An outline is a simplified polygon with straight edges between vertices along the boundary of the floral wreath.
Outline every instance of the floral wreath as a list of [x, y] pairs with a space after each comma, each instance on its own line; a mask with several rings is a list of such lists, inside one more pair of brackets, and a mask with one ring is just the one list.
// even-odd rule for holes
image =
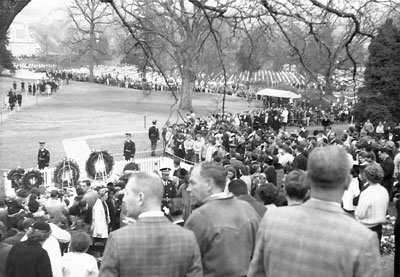
[[64, 158], [56, 165], [54, 173], [54, 181], [56, 185], [60, 188], [62, 188], [65, 181], [69, 184], [66, 186], [76, 186], [78, 182], [80, 174], [80, 172], [79, 165], [73, 160], [68, 158]]
[[42, 185], [44, 180], [42, 174], [39, 170], [33, 169], [31, 170], [26, 172], [23, 177], [22, 180], [22, 188], [28, 190], [28, 191], [34, 187], [40, 188], [38, 187], [41, 185]]
[[[108, 175], [112, 170], [114, 163], [114, 158], [107, 152], [109, 151], [101, 150], [94, 150], [89, 156], [88, 161], [87, 159], [85, 168], [87, 173], [87, 176], [93, 179], [95, 179], [96, 175], [96, 173], [100, 173], [104, 172]], [[100, 160], [100, 156], [102, 156], [104, 161], [104, 165], [98, 164]]]
[[13, 188], [19, 188], [21, 185], [22, 178], [25, 172], [26, 171], [22, 168], [16, 168], [18, 169], [13, 169], [9, 171], [7, 175], [7, 179], [11, 181], [12, 187]]

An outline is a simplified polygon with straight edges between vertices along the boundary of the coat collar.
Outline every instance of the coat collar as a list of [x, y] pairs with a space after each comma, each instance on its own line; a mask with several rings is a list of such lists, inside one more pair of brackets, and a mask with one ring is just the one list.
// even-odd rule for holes
[[303, 204], [305, 207], [318, 210], [325, 211], [325, 212], [340, 213], [345, 214], [344, 210], [341, 207], [339, 203], [328, 201], [321, 200], [314, 198], [310, 198], [308, 201]]

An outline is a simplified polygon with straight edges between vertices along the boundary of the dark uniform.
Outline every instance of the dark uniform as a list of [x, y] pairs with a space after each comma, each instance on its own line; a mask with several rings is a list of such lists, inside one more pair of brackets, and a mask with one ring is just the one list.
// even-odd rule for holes
[[127, 137], [127, 140], [125, 140], [123, 152], [124, 152], [123, 156], [124, 156], [126, 161], [128, 161], [134, 158], [136, 150], [134, 140], [133, 142], [130, 138], [131, 135], [128, 133], [126, 133]]
[[[40, 169], [44, 169], [44, 168], [49, 166], [50, 157], [50, 153], [47, 149], [43, 147], [44, 148], [40, 148], [38, 152], [38, 168]], [[44, 142], [40, 142], [41, 147], [43, 144], [44, 146]]]
[[162, 202], [162, 208], [166, 207], [168, 208], [171, 201], [173, 199], [177, 197], [177, 190], [174, 181], [170, 180], [169, 178], [169, 174], [171, 170], [170, 168], [163, 168], [159, 170], [162, 172], [163, 178], [162, 176], [162, 181], [164, 188], [164, 192]]
[[153, 121], [153, 126], [150, 127], [148, 133], [151, 144], [151, 156], [155, 156], [155, 152], [157, 145], [157, 141], [160, 139], [159, 132], [158, 128], [154, 125], [156, 125], [156, 121]]

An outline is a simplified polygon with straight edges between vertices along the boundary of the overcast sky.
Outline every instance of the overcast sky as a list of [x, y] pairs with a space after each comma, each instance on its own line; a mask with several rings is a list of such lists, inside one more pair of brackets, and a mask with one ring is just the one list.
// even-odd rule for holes
[[20, 13], [15, 20], [18, 22], [23, 17], [25, 21], [32, 22], [38, 22], [47, 19], [50, 21], [56, 17], [58, 17], [62, 14], [60, 10], [65, 8], [67, 0], [32, 0]]

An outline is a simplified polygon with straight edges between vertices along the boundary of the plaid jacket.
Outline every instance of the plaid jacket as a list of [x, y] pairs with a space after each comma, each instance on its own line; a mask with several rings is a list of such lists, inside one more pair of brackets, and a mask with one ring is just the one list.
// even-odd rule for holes
[[367, 277], [380, 276], [380, 256], [377, 235], [346, 214], [338, 204], [312, 198], [301, 206], [282, 207], [271, 211], [267, 211], [260, 225], [257, 237], [255, 252], [251, 262], [248, 276], [275, 276], [284, 277], [288, 276], [309, 277], [337, 277], [342, 276]]
[[136, 223], [117, 230], [111, 233], [108, 239], [101, 266], [99, 276], [108, 277], [116, 276], [125, 277], [129, 277], [133, 276], [138, 277], [161, 276], [165, 277], [194, 276], [202, 276], [202, 269], [200, 253], [194, 234], [192, 232], [185, 229], [172, 223], [165, 217], [148, 217], [139, 219]]

